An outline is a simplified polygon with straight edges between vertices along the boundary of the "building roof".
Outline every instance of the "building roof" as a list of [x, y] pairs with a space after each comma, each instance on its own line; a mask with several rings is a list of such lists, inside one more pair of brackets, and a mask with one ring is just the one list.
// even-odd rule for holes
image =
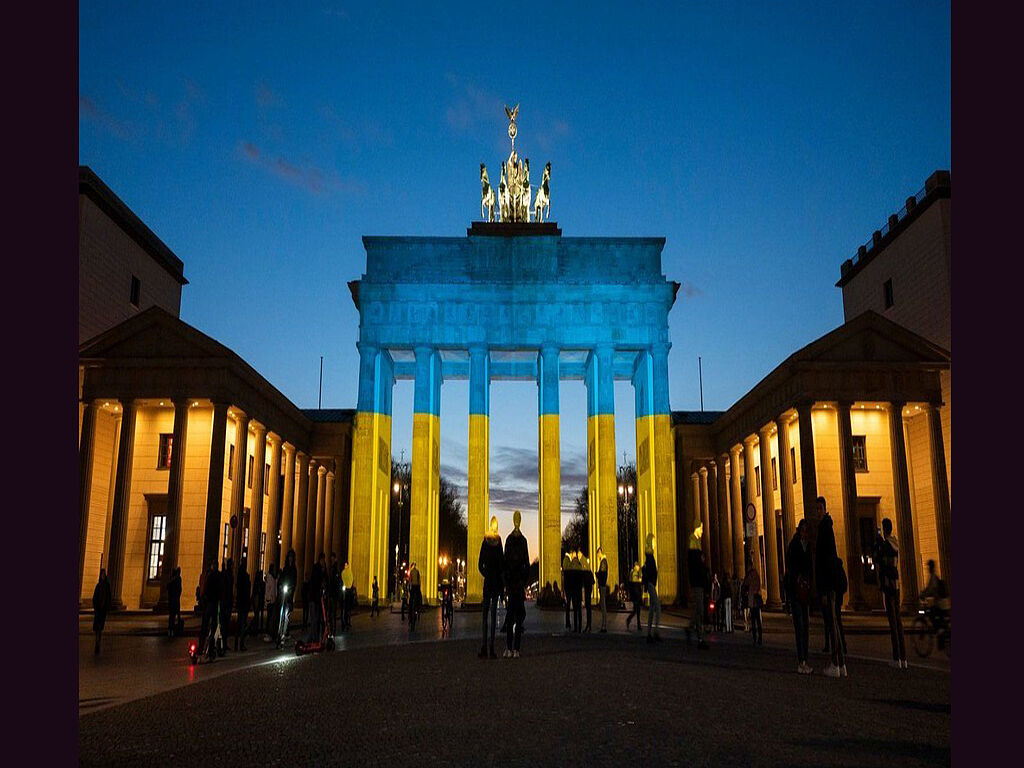
[[726, 412], [723, 411], [672, 411], [672, 422], [673, 426], [685, 424], [710, 425]]
[[91, 200], [141, 247], [181, 285], [185, 285], [189, 282], [183, 275], [183, 262], [170, 249], [88, 166], [79, 166], [79, 195], [84, 194]]
[[314, 423], [346, 423], [352, 421], [356, 409], [348, 409], [334, 408], [332, 409], [301, 409], [302, 413]]
[[912, 197], [908, 198], [903, 209], [889, 217], [887, 224], [881, 229], [874, 232], [871, 240], [859, 247], [856, 257], [843, 261], [841, 267], [841, 276], [835, 287], [841, 288], [847, 284], [918, 218], [935, 202], [942, 199], [950, 199], [950, 172], [946, 170], [937, 170], [926, 180], [924, 188]]

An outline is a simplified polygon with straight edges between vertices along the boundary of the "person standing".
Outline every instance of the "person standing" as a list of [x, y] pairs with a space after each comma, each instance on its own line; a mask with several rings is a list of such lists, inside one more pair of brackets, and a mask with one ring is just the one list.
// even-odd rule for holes
[[418, 619], [420, 607], [422, 603], [421, 586], [421, 579], [416, 562], [411, 562], [408, 578], [409, 590], [409, 621], [410, 625], [409, 630], [411, 632], [415, 630], [415, 626]]
[[589, 559], [586, 555], [582, 555], [581, 560], [582, 576], [585, 608], [586, 612], [586, 623], [584, 632], [591, 633], [592, 609], [592, 599], [595, 577]]
[[230, 621], [234, 599], [234, 568], [233, 559], [229, 557], [220, 575], [220, 640], [221, 646], [220, 651], [221, 655], [226, 655], [228, 635], [230, 628]]
[[250, 634], [257, 635], [262, 631], [265, 613], [265, 602], [266, 580], [262, 569], [257, 569], [253, 582], [251, 603], [253, 614], [253, 619]]
[[707, 645], [704, 639], [704, 627], [703, 622], [705, 597], [707, 588], [701, 543], [703, 528], [702, 523], [698, 522], [688, 540], [687, 565], [691, 591], [691, 616], [690, 623], [686, 629], [687, 644], [691, 642], [691, 633], [697, 633], [698, 649], [706, 649]]
[[372, 584], [372, 597], [370, 617], [379, 616], [380, 612], [379, 605], [379, 583], [376, 575], [375, 574]]
[[504, 573], [507, 598], [506, 631], [506, 645], [505, 658], [519, 658], [526, 611], [525, 606], [525, 591], [529, 577], [530, 564], [527, 540], [520, 530], [521, 514], [519, 510], [515, 510], [513, 518], [514, 528], [505, 540], [504, 555]]
[[[341, 577], [341, 569], [338, 563], [336, 554], [332, 552], [330, 556], [329, 582], [328, 585], [328, 619], [331, 630], [331, 634], [335, 635], [337, 631], [337, 621], [339, 609], [339, 605], [343, 594], [341, 588], [342, 584]], [[344, 629], [344, 620], [342, 623]]]
[[907, 668], [904, 632], [900, 610], [900, 590], [898, 561], [899, 553], [898, 539], [892, 533], [893, 527], [891, 519], [885, 518], [882, 523], [882, 529], [875, 546], [876, 556], [879, 563], [879, 580], [889, 626], [893, 658], [890, 667]]
[[748, 591], [748, 599], [750, 619], [749, 623], [754, 645], [758, 646], [763, 645], [763, 631], [761, 613], [763, 602], [761, 591], [761, 581], [759, 573], [749, 558], [747, 564], [746, 584]]
[[177, 627], [178, 623], [181, 618], [181, 600], [182, 586], [181, 571], [180, 566], [175, 568], [169, 581], [167, 587], [168, 601], [168, 637], [174, 637], [177, 633]]
[[660, 602], [657, 591], [658, 570], [654, 550], [655, 537], [649, 532], [646, 537], [645, 550], [645, 561], [643, 569], [643, 581], [650, 600], [648, 616], [648, 630], [647, 643], [661, 642], [660, 632], [658, 628], [660, 623]]
[[[494, 649], [494, 641], [498, 599], [501, 591], [504, 566], [504, 556], [496, 516], [490, 518], [489, 528], [483, 539], [478, 560], [478, 569], [483, 578], [482, 645], [477, 657], [497, 659], [497, 655]], [[490, 613], [490, 641], [488, 647], [488, 613]]]
[[283, 623], [283, 634], [285, 638], [289, 635], [290, 623], [290, 617], [293, 610], [297, 580], [296, 556], [294, 549], [290, 549], [286, 556], [284, 567], [281, 572], [278, 583], [279, 599], [284, 615], [279, 617], [279, 623]]
[[629, 578], [629, 595], [632, 606], [631, 610], [627, 617], [626, 627], [628, 631], [631, 621], [635, 615], [637, 623], [637, 632], [642, 631], [641, 609], [642, 603], [642, 592], [643, 588], [642, 577], [642, 573], [639, 562], [635, 561], [631, 570]]
[[712, 606], [712, 623], [713, 631], [718, 631], [722, 628], [720, 618], [722, 613], [721, 598], [721, 585], [718, 579], [717, 572], [713, 577], [710, 588], [710, 599]]
[[106, 617], [112, 605], [112, 594], [108, 577], [105, 569], [101, 568], [98, 581], [93, 593], [92, 602], [94, 612], [93, 631], [95, 636], [94, 655], [98, 655], [100, 652], [102, 631], [104, 630]]
[[[733, 615], [730, 621], [734, 621], [737, 614], [742, 616], [741, 596], [742, 582], [739, 576], [738, 568], [733, 575], [730, 583], [733, 608]], [[732, 627], [730, 623], [730, 631], [732, 631]]]
[[722, 623], [725, 633], [732, 633], [733, 629], [732, 600], [732, 584], [729, 573], [726, 572], [721, 583], [721, 611]]
[[[351, 612], [355, 601], [354, 580], [354, 574], [347, 560], [341, 572], [342, 608], [342, 629], [348, 631], [351, 627]], [[420, 577], [417, 570], [417, 578]]]
[[272, 562], [265, 579], [264, 590], [264, 601], [266, 608], [266, 623], [263, 636], [264, 642], [272, 639], [276, 642], [279, 622], [278, 587], [278, 571], [276, 562]]
[[598, 565], [596, 579], [599, 592], [599, 603], [601, 611], [601, 626], [599, 631], [602, 633], [607, 633], [607, 609], [608, 587], [607, 581], [608, 573], [608, 569], [607, 560], [603, 552], [603, 549], [599, 547], [597, 551]]
[[810, 540], [810, 530], [806, 518], [800, 520], [796, 531], [787, 548], [785, 556], [785, 575], [784, 582], [791, 610], [794, 628], [798, 660], [797, 673], [802, 674], [809, 674], [813, 671], [808, 662], [809, 626], [809, 607], [812, 572], [812, 561], [809, 548]]
[[216, 650], [214, 646], [219, 614], [220, 576], [215, 559], [211, 559], [208, 568], [200, 578], [200, 583], [197, 589], [198, 599], [202, 613], [202, 622], [200, 636], [200, 647], [212, 655]]
[[833, 521], [827, 510], [825, 498], [818, 496], [817, 501], [817, 512], [820, 518], [818, 528], [815, 555], [817, 559], [814, 565], [816, 583], [826, 630], [826, 636], [831, 642], [831, 659], [822, 672], [828, 677], [840, 677], [845, 666], [845, 659], [836, 619], [838, 592], [838, 584], [836, 564], [838, 557], [835, 540]]
[[236, 606], [237, 610], [236, 627], [234, 642], [234, 650], [238, 652], [240, 643], [242, 652], [246, 650], [245, 641], [251, 593], [251, 581], [247, 571], [247, 559], [243, 556], [239, 563], [236, 588]]
[[572, 586], [572, 599], [573, 633], [582, 633], [582, 595], [584, 583], [583, 572], [583, 567], [581, 561], [581, 554], [578, 549], [573, 555], [570, 565], [569, 574], [570, 582]]
[[571, 629], [570, 616], [571, 604], [570, 576], [569, 572], [571, 568], [571, 557], [567, 550], [563, 556], [562, 567], [562, 584], [564, 593], [565, 605], [565, 628], [567, 631]]

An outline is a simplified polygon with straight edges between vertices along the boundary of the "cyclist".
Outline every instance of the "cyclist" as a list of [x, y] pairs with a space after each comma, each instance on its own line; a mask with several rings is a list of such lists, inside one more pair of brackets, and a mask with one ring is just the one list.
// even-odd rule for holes
[[950, 607], [950, 603], [948, 595], [948, 590], [942, 579], [937, 576], [935, 560], [931, 559], [927, 561], [928, 575], [928, 581], [925, 589], [921, 591], [920, 597], [923, 602], [930, 604], [929, 613], [930, 618], [936, 630], [945, 629], [946, 621]]

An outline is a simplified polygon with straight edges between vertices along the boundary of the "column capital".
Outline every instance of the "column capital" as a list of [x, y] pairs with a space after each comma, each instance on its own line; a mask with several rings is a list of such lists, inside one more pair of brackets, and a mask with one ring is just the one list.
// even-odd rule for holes
[[267, 427], [261, 422], [252, 419], [250, 425], [254, 433], [257, 437], [257, 439], [266, 435], [267, 431]]
[[842, 410], [849, 411], [853, 404], [853, 400], [849, 399], [836, 400], [837, 409]]
[[751, 434], [744, 437], [742, 441], [743, 445], [746, 446], [750, 445], [751, 447], [759, 439], [757, 434]]
[[737, 457], [741, 454], [743, 450], [743, 446], [740, 444], [736, 444], [731, 446], [728, 451], [730, 456], [737, 456]]
[[761, 426], [758, 431], [758, 435], [762, 440], [766, 440], [770, 438], [772, 430], [775, 426], [774, 422], [770, 422], [766, 424]]
[[362, 354], [373, 354], [380, 350], [379, 344], [367, 341], [360, 340], [356, 342], [357, 350]]
[[601, 360], [602, 358], [606, 359], [614, 354], [616, 344], [608, 342], [603, 342], [593, 346], [593, 353]]
[[489, 354], [489, 345], [485, 342], [472, 342], [466, 345], [467, 350], [471, 356], [479, 356]]
[[276, 447], [282, 444], [282, 440], [280, 436], [275, 432], [268, 430], [266, 436], [267, 440], [271, 445], [272, 447]]
[[172, 404], [174, 405], [175, 409], [186, 409], [195, 402], [194, 398], [178, 396], [171, 399]]
[[706, 476], [709, 472], [708, 468], [706, 465], [702, 465], [698, 470], [698, 474], [702, 476]]
[[322, 463], [317, 462], [317, 472], [319, 476], [326, 476], [328, 471], [325, 465], [321, 464]]
[[548, 341], [541, 344], [538, 350], [538, 354], [542, 357], [549, 359], [553, 356], [558, 356], [561, 350], [560, 346], [553, 342]]
[[418, 359], [422, 356], [432, 355], [436, 350], [434, 346], [426, 344], [418, 344], [414, 346], [414, 356]]
[[662, 355], [667, 356], [672, 346], [671, 342], [661, 341], [655, 341], [649, 345], [648, 349], [652, 355]]

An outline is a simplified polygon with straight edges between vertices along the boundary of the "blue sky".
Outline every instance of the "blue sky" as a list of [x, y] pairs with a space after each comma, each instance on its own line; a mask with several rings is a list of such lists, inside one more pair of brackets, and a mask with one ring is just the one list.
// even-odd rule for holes
[[[147, 4], [82, 1], [79, 6], [79, 161], [90, 166], [184, 261], [189, 284], [183, 291], [182, 318], [235, 350], [300, 407], [316, 407], [319, 358], [324, 355], [324, 407], [355, 407], [358, 316], [345, 285], [364, 271], [363, 234], [461, 235], [479, 212], [479, 162], [495, 168], [508, 151], [503, 103], [521, 104], [517, 147], [537, 164], [552, 162], [551, 214], [567, 236], [664, 236], [663, 272], [683, 285], [671, 315], [671, 407], [698, 410], [697, 355], [703, 358], [705, 409], [726, 409], [793, 351], [843, 322], [838, 268], [935, 169], [950, 168], [950, 6], [938, 2], [717, 4], [591, 3], [556, 8], [489, 4]], [[513, 506], [524, 510], [524, 528], [536, 553], [536, 422], [536, 387], [501, 381], [492, 389], [492, 499], [506, 531]], [[562, 391], [564, 505], [583, 478], [586, 415], [582, 383], [564, 382]], [[442, 465], [457, 482], [464, 481], [469, 395], [464, 382], [450, 382], [442, 388]], [[412, 384], [403, 381], [395, 389], [394, 453], [411, 447]], [[635, 453], [632, 390], [625, 382], [616, 391], [618, 453]]]

